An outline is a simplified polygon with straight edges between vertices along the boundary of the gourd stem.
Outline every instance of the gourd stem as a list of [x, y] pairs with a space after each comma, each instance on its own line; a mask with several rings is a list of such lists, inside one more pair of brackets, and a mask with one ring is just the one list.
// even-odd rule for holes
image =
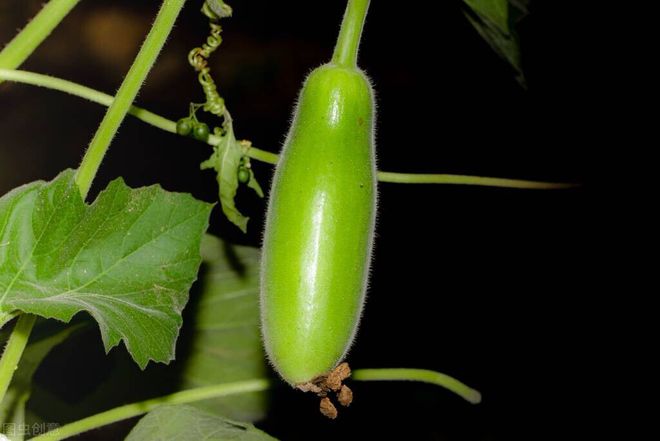
[[0, 404], [4, 404], [3, 402], [4, 398], [27, 343], [30, 334], [36, 320], [36, 316], [29, 314], [20, 315], [14, 328], [10, 336], [4, 351], [0, 360]]
[[147, 413], [159, 406], [190, 403], [208, 399], [246, 393], [264, 391], [272, 385], [268, 379], [255, 379], [246, 381], [221, 384], [185, 390], [165, 396], [125, 405], [70, 423], [31, 439], [31, 441], [58, 441], [110, 424]]
[[359, 369], [354, 371], [352, 375], [353, 379], [359, 381], [417, 381], [437, 385], [443, 387], [460, 396], [472, 404], [477, 404], [481, 402], [481, 395], [478, 391], [473, 389], [454, 378], [442, 373], [430, 370], [420, 369], [398, 368], [384, 368], [382, 369]]
[[114, 136], [129, 110], [141, 86], [145, 80], [171, 31], [178, 16], [186, 0], [164, 0], [153, 25], [132, 65], [102, 121], [84, 156], [81, 164], [76, 174], [76, 182], [79, 186], [82, 197], [86, 198], [94, 178]]
[[[168, 395], [139, 402], [123, 405], [62, 426], [54, 430], [31, 439], [31, 441], [59, 441], [93, 429], [147, 413], [159, 406], [190, 403], [215, 398], [254, 392], [261, 392], [270, 388], [274, 385], [267, 379], [248, 380], [214, 385], [184, 390]], [[481, 399], [479, 392], [449, 376], [438, 372], [421, 369], [355, 369], [352, 374], [352, 379], [358, 381], [400, 380], [409, 381], [418, 381], [441, 386], [457, 394], [473, 404], [479, 403]]]
[[0, 68], [15, 69], [23, 63], [77, 4], [81, 0], [50, 0], [40, 11], [26, 26], [23, 30], [16, 35], [0, 52]]
[[505, 178], [450, 174], [401, 173], [380, 171], [377, 176], [380, 182], [384, 182], [402, 184], [441, 184], [462, 185], [505, 188], [510, 188], [534, 190], [554, 190], [574, 188], [579, 187], [579, 184], [572, 183], [550, 182], [536, 181]]
[[[12, 70], [0, 68], [0, 81], [5, 80], [36, 86], [67, 93], [107, 107], [111, 106], [114, 100], [113, 96], [88, 87], [74, 82], [51, 76], [22, 70]], [[176, 122], [172, 121], [154, 113], [136, 106], [130, 106], [128, 113], [129, 114], [145, 122], [162, 130], [172, 133], [176, 133]]]
[[337, 65], [354, 69], [357, 65], [357, 56], [363, 28], [367, 12], [370, 4], [370, 0], [348, 0], [348, 2], [341, 26], [340, 31], [331, 62]]

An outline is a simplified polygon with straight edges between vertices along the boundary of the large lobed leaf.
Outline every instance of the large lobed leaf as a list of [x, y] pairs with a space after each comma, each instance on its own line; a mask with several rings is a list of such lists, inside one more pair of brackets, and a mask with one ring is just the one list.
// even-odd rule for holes
[[18, 188], [0, 198], [0, 312], [6, 313], [17, 310], [67, 322], [79, 311], [88, 311], [99, 324], [106, 352], [123, 340], [135, 361], [144, 369], [149, 360], [168, 362], [174, 357], [174, 346], [182, 322], [181, 313], [200, 264], [200, 239], [207, 226], [211, 205], [196, 200], [189, 195], [167, 192], [157, 186], [131, 190], [121, 179], [114, 180], [90, 206], [84, 203], [74, 182], [74, 171], [68, 169], [50, 182], [39, 181]]
[[234, 422], [221, 417], [210, 414], [188, 405], [179, 405], [175, 406], [165, 406], [157, 408], [142, 418], [124, 441], [231, 441], [275, 441], [275, 439], [250, 424]]
[[[251, 247], [230, 245], [213, 236], [205, 235], [202, 242], [202, 254], [204, 265], [199, 282], [201, 289], [200, 296], [191, 306], [191, 319], [185, 326], [191, 326], [190, 355], [183, 361], [182, 386], [188, 388], [266, 377], [267, 369], [259, 328], [259, 250]], [[263, 391], [203, 401], [195, 405], [214, 413], [243, 421], [256, 421], [264, 417], [267, 407], [267, 397]]]
[[[43, 376], [28, 407], [44, 421], [72, 421], [106, 409], [134, 401], [140, 401], [184, 389], [255, 379], [267, 378], [268, 370], [259, 331], [259, 250], [252, 247], [233, 245], [209, 234], [203, 236], [201, 244], [202, 265], [198, 280], [190, 292], [190, 300], [183, 313], [184, 321], [177, 343], [177, 358], [168, 366], [150, 366], [141, 372], [125, 353], [116, 353], [107, 358], [111, 366], [110, 372], [101, 370], [92, 374], [98, 382], [95, 388], [82, 397], [72, 398], [70, 391], [50, 382], [63, 382], [62, 376]], [[191, 404], [214, 414], [240, 421], [258, 421], [265, 416], [269, 404], [268, 391], [262, 391], [205, 400]], [[73, 381], [81, 367], [66, 375], [65, 383]], [[67, 357], [70, 351], [53, 354], [57, 357]], [[80, 345], [81, 341], [77, 340], [66, 344]], [[92, 342], [84, 342], [87, 351]]]

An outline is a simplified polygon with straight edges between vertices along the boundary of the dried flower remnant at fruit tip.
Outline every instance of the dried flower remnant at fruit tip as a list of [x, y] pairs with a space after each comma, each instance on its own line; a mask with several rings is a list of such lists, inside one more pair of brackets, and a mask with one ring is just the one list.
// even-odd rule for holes
[[323, 397], [320, 402], [320, 412], [325, 416], [331, 419], [335, 419], [337, 417], [338, 413], [337, 409], [328, 397]]
[[347, 407], [351, 404], [353, 399], [353, 395], [352, 390], [345, 385], [342, 385], [341, 389], [340, 390], [337, 395], [338, 399], [338, 401], [342, 406]]
[[313, 393], [321, 398], [320, 407], [321, 413], [328, 418], [335, 419], [338, 413], [336, 408], [328, 396], [328, 394], [335, 391], [338, 403], [347, 408], [353, 402], [353, 394], [351, 389], [342, 382], [351, 376], [351, 370], [347, 362], [340, 363], [340, 364], [328, 374], [316, 378], [310, 382], [300, 384], [296, 386], [300, 391]]

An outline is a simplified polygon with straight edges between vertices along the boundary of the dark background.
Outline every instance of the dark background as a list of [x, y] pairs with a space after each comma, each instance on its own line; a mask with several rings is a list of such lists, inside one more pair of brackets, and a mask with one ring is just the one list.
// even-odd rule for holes
[[[602, 343], [591, 319], [595, 294], [586, 276], [590, 259], [587, 155], [593, 141], [583, 121], [589, 110], [581, 67], [587, 56], [562, 2], [532, 2], [531, 14], [519, 25], [528, 88], [524, 89], [514, 80], [514, 71], [493, 52], [464, 18], [461, 1], [403, 3], [373, 0], [361, 48], [360, 63], [374, 81], [378, 106], [378, 169], [390, 171], [452, 173], [585, 183], [584, 188], [562, 191], [529, 191], [449, 186], [381, 184], [375, 256], [366, 312], [349, 360], [354, 367], [418, 367], [438, 370], [459, 378], [483, 392], [484, 402], [475, 407], [439, 388], [419, 384], [353, 383], [357, 401], [335, 423], [318, 416], [315, 401], [284, 389], [277, 391], [269, 419], [258, 425], [282, 440], [339, 439], [498, 440], [578, 436], [586, 425], [585, 409], [595, 401], [588, 388], [594, 352]], [[213, 59], [213, 72], [235, 121], [236, 135], [265, 150], [278, 151], [285, 135], [296, 93], [307, 72], [330, 58], [345, 2], [251, 0], [233, 3], [234, 17], [224, 22], [224, 43]], [[1, 84], [0, 97], [0, 194], [31, 180], [52, 178], [63, 168], [76, 167], [106, 109], [57, 92], [15, 84]], [[158, 7], [158, 1], [90, 0], [82, 2], [22, 68], [65, 78], [111, 93], [118, 88]], [[197, 165], [211, 153], [202, 144], [166, 133], [129, 117], [118, 132], [95, 183], [96, 191], [120, 175], [133, 187], [160, 182], [167, 190], [191, 192], [200, 199], [215, 201], [217, 188], [212, 172], [200, 172]], [[201, 91], [186, 61], [187, 51], [207, 36], [206, 21], [190, 0], [160, 60], [137, 99], [138, 104], [174, 120], [187, 114], [188, 101], [202, 101]], [[266, 202], [242, 191], [238, 204], [251, 218], [248, 235], [243, 235], [215, 210], [210, 232], [237, 242], [259, 245]], [[42, 1], [4, 0], [0, 6], [0, 41], [6, 41], [37, 11]], [[260, 182], [268, 184], [273, 167], [253, 162]], [[83, 351], [70, 364], [88, 362]], [[101, 440], [102, 432], [87, 437]]]

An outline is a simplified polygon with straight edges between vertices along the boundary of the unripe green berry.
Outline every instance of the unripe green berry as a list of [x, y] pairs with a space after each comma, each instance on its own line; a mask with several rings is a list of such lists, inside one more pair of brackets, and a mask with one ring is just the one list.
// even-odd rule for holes
[[245, 184], [249, 182], [250, 178], [250, 174], [249, 170], [245, 167], [241, 166], [238, 170], [238, 181], [241, 183]]
[[202, 122], [199, 122], [194, 126], [192, 134], [193, 138], [199, 141], [207, 142], [210, 134], [210, 131], [208, 125]]
[[176, 133], [182, 136], [186, 136], [190, 135], [193, 129], [193, 121], [189, 118], [183, 118], [179, 120], [178, 121], [176, 125]]

